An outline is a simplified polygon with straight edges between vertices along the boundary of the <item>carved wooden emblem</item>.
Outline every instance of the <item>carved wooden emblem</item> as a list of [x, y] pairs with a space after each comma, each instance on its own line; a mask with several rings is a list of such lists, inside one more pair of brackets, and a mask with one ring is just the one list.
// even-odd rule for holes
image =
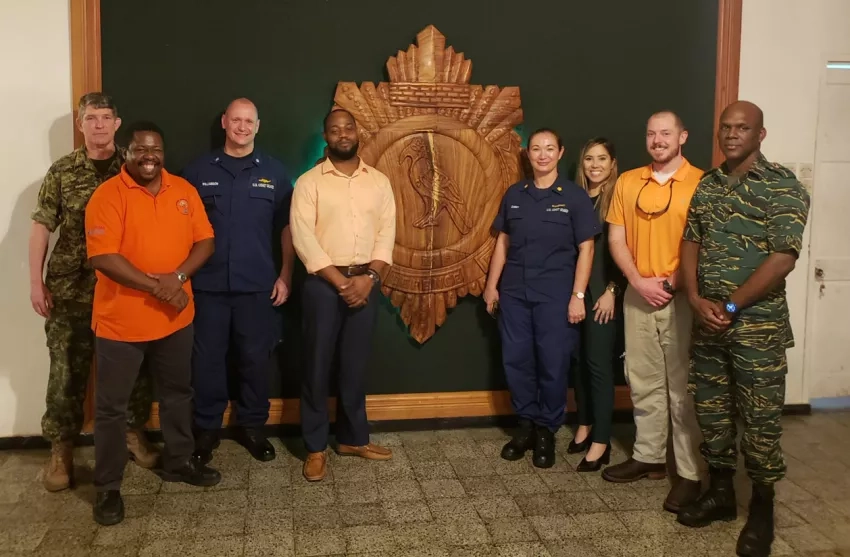
[[432, 25], [417, 34], [417, 43], [387, 61], [389, 84], [339, 82], [334, 96], [335, 106], [347, 109], [356, 119], [360, 135], [360, 157], [387, 175], [393, 186], [397, 208], [397, 226], [394, 262], [381, 290], [401, 312], [401, 316], [414, 339], [423, 344], [445, 321], [448, 309], [455, 307], [458, 297], [482, 294], [495, 241], [489, 230], [505, 190], [520, 178], [520, 137], [513, 129], [523, 121], [519, 87], [469, 85], [472, 62], [445, 45], [445, 37]]

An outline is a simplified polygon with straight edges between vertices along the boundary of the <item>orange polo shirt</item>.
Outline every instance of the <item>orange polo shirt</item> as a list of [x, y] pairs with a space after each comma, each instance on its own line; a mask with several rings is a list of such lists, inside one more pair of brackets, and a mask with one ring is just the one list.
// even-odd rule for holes
[[[627, 171], [618, 178], [608, 214], [606, 219], [608, 223], [625, 227], [627, 245], [632, 255], [639, 273], [644, 277], [667, 277], [679, 268], [679, 252], [688, 212], [690, 201], [704, 172], [684, 159], [681, 167], [662, 185], [653, 177], [651, 165]], [[664, 210], [669, 201], [669, 209]], [[640, 203], [638, 208], [638, 195]]]
[[[86, 208], [85, 226], [88, 257], [110, 254], [120, 254], [139, 270], [146, 273], [163, 274], [174, 273], [185, 260], [196, 242], [213, 237], [214, 233], [196, 189], [186, 181], [163, 170], [161, 188], [156, 196], [137, 184], [122, 166], [121, 173], [101, 184], [95, 191]], [[190, 280], [183, 285], [190, 298], [188, 305], [180, 312], [170, 304], [158, 301], [153, 295], [119, 284], [98, 271], [94, 295], [92, 327], [97, 337], [128, 342], [140, 342], [161, 339], [191, 324], [195, 314]]]

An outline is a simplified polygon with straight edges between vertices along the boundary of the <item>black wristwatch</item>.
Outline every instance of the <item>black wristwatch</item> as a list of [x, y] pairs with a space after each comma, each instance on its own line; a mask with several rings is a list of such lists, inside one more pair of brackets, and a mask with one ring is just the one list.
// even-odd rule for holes
[[672, 295], [673, 293], [674, 295], [675, 291], [672, 285], [669, 281], [665, 279], [662, 285], [664, 291]]
[[374, 270], [373, 269], [369, 269], [366, 273], [372, 280], [374, 285], [378, 285], [380, 283], [381, 279], [380, 275]]

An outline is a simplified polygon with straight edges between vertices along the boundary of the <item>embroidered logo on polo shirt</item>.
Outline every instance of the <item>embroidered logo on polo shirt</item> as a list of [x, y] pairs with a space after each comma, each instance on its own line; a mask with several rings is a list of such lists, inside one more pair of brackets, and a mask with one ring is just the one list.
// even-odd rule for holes
[[186, 215], [190, 214], [189, 213], [189, 205], [187, 200], [185, 199], [181, 199], [176, 202], [177, 207], [181, 214]]

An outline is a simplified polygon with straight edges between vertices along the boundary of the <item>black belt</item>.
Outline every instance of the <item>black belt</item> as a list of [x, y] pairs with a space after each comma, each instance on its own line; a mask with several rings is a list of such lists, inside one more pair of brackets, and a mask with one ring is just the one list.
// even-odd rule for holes
[[340, 271], [344, 276], [349, 277], [357, 276], [366, 274], [369, 269], [369, 264], [362, 264], [360, 265], [340, 266], [336, 266], [336, 269]]

